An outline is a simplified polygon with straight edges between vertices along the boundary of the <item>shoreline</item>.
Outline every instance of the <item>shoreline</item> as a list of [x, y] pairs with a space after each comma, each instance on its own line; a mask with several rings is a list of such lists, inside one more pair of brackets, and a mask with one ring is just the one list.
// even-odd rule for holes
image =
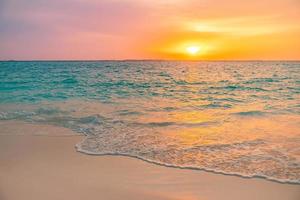
[[76, 143], [75, 148], [78, 153], [81, 153], [90, 156], [100, 156], [98, 157], [104, 156], [121, 157], [137, 159], [147, 163], [155, 165], [164, 167], [171, 168], [186, 170], [197, 171], [201, 171], [209, 173], [217, 174], [225, 176], [231, 176], [240, 178], [245, 179], [259, 179], [277, 183], [279, 184], [296, 185], [300, 186], [300, 182], [285, 182], [274, 179], [263, 177], [265, 176], [260, 176], [256, 175], [252, 176], [244, 176], [239, 174], [222, 172], [216, 171], [212, 169], [211, 170], [209, 169], [193, 167], [184, 167], [173, 165], [166, 164], [157, 162], [156, 161], [148, 160], [144, 158], [138, 156], [134, 156], [129, 154], [111, 153], [105, 153], [101, 154], [95, 153], [90, 153], [78, 150], [77, 149], [77, 145]]
[[[4, 200], [22, 199], [26, 200], [45, 199], [71, 199], [78, 200], [87, 198], [94, 199], [163, 199], [172, 199], [176, 200], [185, 199], [198, 200], [232, 199], [255, 199], [274, 200], [278, 199], [295, 200], [300, 198], [300, 186], [296, 184], [289, 184], [279, 183], [260, 178], [244, 178], [236, 176], [218, 174], [201, 170], [182, 169], [162, 166], [126, 156], [107, 155], [91, 156], [76, 151], [74, 147], [84, 136], [77, 135], [69, 136], [73, 131], [67, 129], [48, 125], [29, 124], [21, 122], [12, 121], [8, 122], [0, 122], [1, 134], [15, 133], [22, 132], [24, 135], [0, 135], [0, 146], [0, 190], [0, 198]], [[50, 135], [40, 135], [45, 132]]]

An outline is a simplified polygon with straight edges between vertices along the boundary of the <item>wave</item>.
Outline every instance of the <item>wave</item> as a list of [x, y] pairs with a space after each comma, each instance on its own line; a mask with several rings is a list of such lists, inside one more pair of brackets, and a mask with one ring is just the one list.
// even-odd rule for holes
[[267, 114], [267, 112], [257, 111], [259, 110], [254, 110], [252, 111], [247, 111], [241, 112], [231, 113], [234, 115], [245, 116], [243, 117], [251, 116], [249, 117], [254, 116], [263, 116]]
[[[265, 138], [260, 138], [252, 140], [246, 138], [244, 139], [237, 137], [231, 138], [227, 141], [226, 137], [222, 138], [222, 132], [216, 137], [216, 130], [220, 127], [224, 126], [224, 122], [216, 120], [191, 123], [180, 121], [141, 122], [128, 120], [126, 114], [124, 119], [115, 118], [117, 115], [111, 117], [100, 114], [96, 114], [85, 116], [77, 116], [72, 115], [73, 111], [67, 111], [59, 109], [56, 107], [39, 107], [36, 109], [30, 110], [2, 111], [0, 114], [0, 120], [21, 120], [33, 123], [44, 123], [68, 128], [78, 133], [86, 135], [86, 139], [77, 145], [77, 150], [88, 154], [101, 155], [124, 155], [139, 158], [154, 163], [167, 166], [190, 169], [199, 169], [219, 173], [243, 176], [244, 177], [260, 177], [284, 183], [300, 183], [300, 178], [298, 172], [300, 169], [300, 162], [293, 156], [298, 154], [296, 149], [285, 149], [290, 146], [293, 147], [297, 141], [297, 137], [287, 140], [288, 139], [279, 140], [277, 143], [271, 142]], [[234, 113], [235, 115], [248, 116], [260, 116], [265, 113], [254, 110], [252, 111]], [[110, 114], [128, 112], [127, 108]], [[210, 129], [215, 130], [212, 134], [203, 132]], [[287, 145], [284, 147], [274, 149], [275, 145]], [[242, 121], [236, 121], [237, 125]], [[230, 131], [234, 134], [234, 128]]]
[[213, 169], [215, 168], [210, 168], [195, 166], [191, 166], [177, 165], [161, 162], [157, 160], [148, 159], [148, 158], [141, 156], [133, 154], [116, 152], [95, 152], [84, 149], [81, 146], [82, 142], [77, 144], [76, 143], [75, 147], [77, 151], [88, 155], [99, 156], [124, 156], [142, 160], [143, 161], [161, 166], [175, 168], [182, 169], [197, 170], [209, 172], [219, 174], [225, 175], [236, 176], [243, 178], [259, 178], [280, 183], [292, 184], [296, 184], [298, 185], [300, 184], [300, 180], [287, 179], [283, 179], [275, 178], [271, 176], [264, 175], [259, 173], [255, 174], [246, 174], [235, 172], [230, 172], [221, 170]]

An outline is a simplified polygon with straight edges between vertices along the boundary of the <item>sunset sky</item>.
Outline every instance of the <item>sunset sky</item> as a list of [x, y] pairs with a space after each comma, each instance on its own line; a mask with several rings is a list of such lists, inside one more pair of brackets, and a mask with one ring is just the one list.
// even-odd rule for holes
[[300, 0], [184, 0], [0, 0], [0, 60], [17, 59], [21, 60], [44, 59], [61, 59], [65, 60], [72, 59], [80, 60], [99, 59], [172, 59], [195, 60], [247, 60], [251, 59], [276, 60], [300, 60]]

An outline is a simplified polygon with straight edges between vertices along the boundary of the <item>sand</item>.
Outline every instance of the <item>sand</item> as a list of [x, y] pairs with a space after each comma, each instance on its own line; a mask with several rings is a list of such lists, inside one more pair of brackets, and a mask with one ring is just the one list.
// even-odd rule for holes
[[14, 121], [1, 121], [0, 126], [0, 200], [80, 200], [86, 199], [109, 200], [146, 200], [150, 199], [203, 200], [229, 199], [234, 200], [300, 200], [300, 185], [283, 184], [255, 178], [250, 179], [211, 173], [197, 170], [189, 170], [163, 167], [136, 159], [122, 156], [92, 156], [77, 152], [74, 145], [82, 140], [82, 136], [75, 135], [68, 129], [45, 125], [35, 125]]

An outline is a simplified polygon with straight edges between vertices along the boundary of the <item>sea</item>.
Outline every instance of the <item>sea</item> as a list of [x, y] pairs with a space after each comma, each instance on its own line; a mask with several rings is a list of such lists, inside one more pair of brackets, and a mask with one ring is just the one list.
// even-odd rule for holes
[[22, 121], [27, 123], [51, 125], [71, 129], [75, 134], [82, 135], [86, 138], [75, 146], [79, 152], [95, 155], [117, 155], [128, 156], [164, 166], [209, 171], [217, 173], [247, 177], [257, 177], [284, 183], [300, 184], [300, 62], [296, 61], [101, 61], [0, 61], [0, 121]]

